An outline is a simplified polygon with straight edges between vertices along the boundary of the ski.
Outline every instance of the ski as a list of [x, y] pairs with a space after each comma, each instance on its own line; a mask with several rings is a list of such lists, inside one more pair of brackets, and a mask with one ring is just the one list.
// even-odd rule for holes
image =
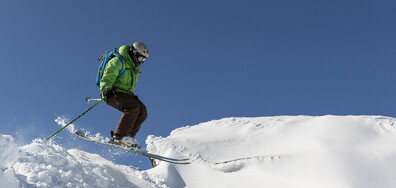
[[127, 151], [140, 155], [150, 158], [155, 159], [166, 162], [174, 164], [191, 164], [191, 163], [188, 158], [184, 159], [176, 159], [162, 156], [146, 152], [136, 148], [130, 148], [115, 144], [114, 144], [110, 142], [96, 140], [86, 136], [84, 132], [80, 130], [78, 130], [73, 133], [73, 135], [74, 135], [85, 140], [93, 142], [100, 144], [118, 148], [123, 150]]

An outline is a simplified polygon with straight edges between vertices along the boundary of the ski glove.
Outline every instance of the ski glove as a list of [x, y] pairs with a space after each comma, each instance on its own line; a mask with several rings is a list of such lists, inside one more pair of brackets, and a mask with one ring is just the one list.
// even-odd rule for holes
[[116, 94], [116, 92], [114, 88], [108, 88], [103, 94], [106, 98], [106, 100], [110, 99], [112, 97]]

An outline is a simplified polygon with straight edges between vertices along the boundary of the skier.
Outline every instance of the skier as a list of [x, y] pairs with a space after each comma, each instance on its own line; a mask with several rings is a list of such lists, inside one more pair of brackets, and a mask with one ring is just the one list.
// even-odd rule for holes
[[135, 42], [130, 46], [126, 45], [119, 47], [119, 54], [123, 57], [125, 64], [125, 72], [119, 76], [120, 71], [123, 65], [121, 61], [118, 57], [113, 57], [108, 63], [104, 71], [102, 79], [100, 81], [100, 91], [103, 97], [106, 97], [105, 101], [109, 105], [122, 112], [122, 114], [117, 126], [115, 132], [111, 131], [112, 141], [116, 144], [133, 147], [138, 147], [135, 137], [141, 126], [147, 117], [147, 112], [146, 107], [134, 93], [140, 70], [141, 65], [149, 56], [149, 51], [146, 45], [141, 42]]

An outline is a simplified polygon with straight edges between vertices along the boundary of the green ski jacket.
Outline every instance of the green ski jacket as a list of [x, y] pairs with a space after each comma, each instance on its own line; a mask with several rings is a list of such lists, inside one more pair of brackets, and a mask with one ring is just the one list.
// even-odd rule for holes
[[119, 48], [119, 54], [124, 58], [125, 66], [125, 71], [121, 76], [117, 77], [122, 69], [122, 62], [118, 57], [114, 57], [108, 62], [104, 71], [103, 76], [100, 82], [100, 91], [103, 97], [104, 90], [105, 92], [109, 88], [115, 87], [117, 92], [133, 94], [135, 89], [139, 74], [140, 70], [140, 66], [136, 67], [133, 62], [132, 59], [128, 53], [130, 46], [124, 45]]

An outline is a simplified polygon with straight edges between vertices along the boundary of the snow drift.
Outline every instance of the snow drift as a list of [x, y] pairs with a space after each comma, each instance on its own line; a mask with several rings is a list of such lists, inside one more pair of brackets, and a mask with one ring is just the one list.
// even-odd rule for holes
[[320, 117], [300, 116], [295, 117], [287, 116], [280, 117], [238, 118], [229, 118], [203, 123], [195, 126], [180, 128], [174, 131], [166, 138], [151, 137], [147, 138], [148, 150], [161, 154], [170, 155], [180, 153], [193, 159], [195, 163], [190, 166], [175, 166], [182, 184], [188, 187], [323, 187], [394, 187], [396, 183], [396, 175], [393, 171], [396, 167], [396, 139], [395, 118], [376, 116], [324, 116]]
[[125, 187], [265, 187], [368, 187], [394, 187], [396, 183], [396, 176], [393, 172], [396, 167], [396, 149], [395, 145], [396, 137], [395, 118], [376, 116], [323, 116], [319, 117], [303, 116], [279, 116], [275, 117], [241, 118], [227, 118], [208, 122], [193, 126], [187, 126], [174, 130], [167, 138], [151, 136], [146, 139], [147, 151], [170, 157], [188, 157], [194, 162], [189, 165], [174, 165], [157, 161], [157, 167], [140, 172], [137, 168], [115, 164], [97, 155], [74, 149], [66, 149], [50, 143], [44, 145], [37, 142], [24, 146], [17, 146], [11, 136], [0, 135], [0, 180], [5, 187]]
[[139, 171], [133, 167], [117, 165], [110, 162], [95, 154], [91, 154], [74, 149], [67, 150], [59, 146], [51, 144], [43, 145], [34, 140], [34, 143], [17, 148], [10, 136], [0, 135], [0, 142], [5, 144], [0, 146], [1, 151], [12, 155], [1, 155], [2, 167], [0, 173], [0, 178], [1, 182], [0, 187], [54, 187], [154, 187], [154, 185], [144, 172]]

